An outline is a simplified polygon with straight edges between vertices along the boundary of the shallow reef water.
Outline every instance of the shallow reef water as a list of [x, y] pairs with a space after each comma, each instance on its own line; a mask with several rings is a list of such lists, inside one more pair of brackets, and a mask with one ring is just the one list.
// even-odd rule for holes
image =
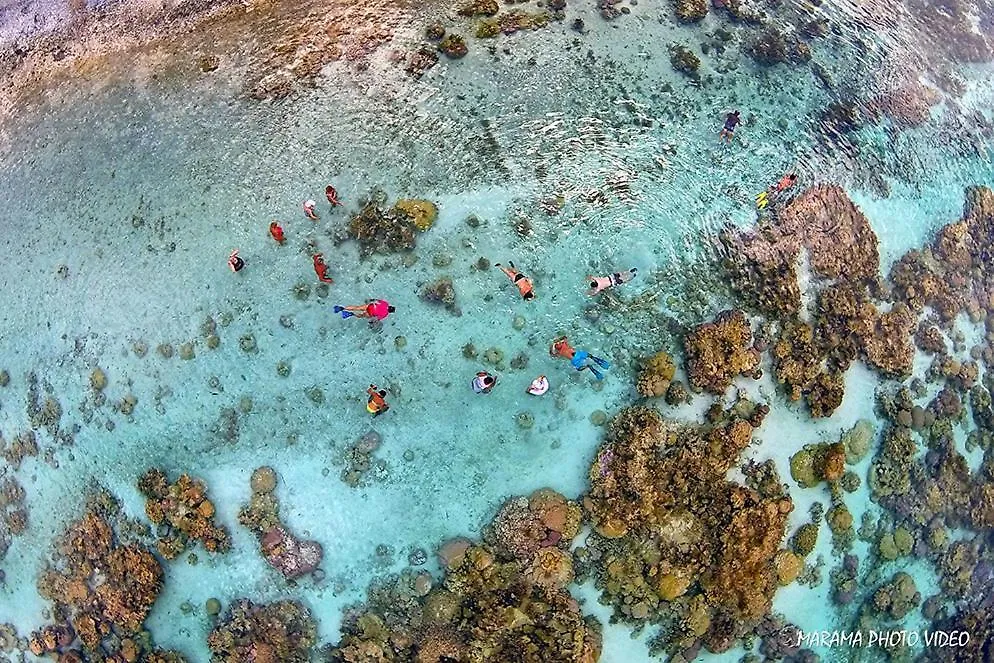
[[[0, 641], [0, 661], [417, 661], [531, 661], [988, 660], [993, 649], [994, 413], [987, 367], [994, 361], [994, 8], [988, 0], [874, 2], [743, 0], [536, 0], [98, 3], [81, 0], [57, 6], [32, 1], [0, 11]], [[869, 633], [969, 632], [955, 647], [869, 643]], [[383, 298], [397, 309], [381, 322], [342, 317], [334, 308]], [[608, 364], [579, 372], [549, 347], [560, 336]], [[634, 269], [637, 276], [592, 297], [589, 280]], [[512, 264], [534, 284], [530, 301], [498, 267]], [[389, 409], [373, 418], [366, 406], [370, 385], [385, 390]], [[472, 379], [484, 370], [498, 377], [492, 393], [474, 394]], [[743, 117], [729, 145], [717, 137], [728, 112]], [[525, 393], [539, 374], [551, 384], [544, 396]], [[323, 254], [332, 283], [316, 278], [316, 253]], [[235, 248], [246, 265], [236, 273], [226, 263]], [[819, 633], [850, 633], [842, 645]], [[787, 172], [797, 183], [773, 190]]]

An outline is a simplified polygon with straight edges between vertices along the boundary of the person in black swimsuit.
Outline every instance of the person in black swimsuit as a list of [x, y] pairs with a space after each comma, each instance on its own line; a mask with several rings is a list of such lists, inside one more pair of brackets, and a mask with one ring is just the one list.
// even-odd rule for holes
[[731, 143], [736, 127], [741, 121], [739, 109], [727, 114], [723, 129], [719, 132], [719, 141], [723, 140], [727, 143]]
[[230, 268], [233, 272], [237, 272], [241, 270], [245, 267], [245, 261], [238, 255], [239, 253], [238, 249], [235, 249], [230, 255], [228, 260], [228, 264]]

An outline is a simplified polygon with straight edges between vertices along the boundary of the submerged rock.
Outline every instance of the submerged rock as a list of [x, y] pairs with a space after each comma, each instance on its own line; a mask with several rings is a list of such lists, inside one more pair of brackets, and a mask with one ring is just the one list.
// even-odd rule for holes
[[459, 59], [466, 56], [468, 52], [468, 47], [463, 37], [457, 34], [450, 33], [439, 43], [438, 48], [442, 53], [451, 59]]

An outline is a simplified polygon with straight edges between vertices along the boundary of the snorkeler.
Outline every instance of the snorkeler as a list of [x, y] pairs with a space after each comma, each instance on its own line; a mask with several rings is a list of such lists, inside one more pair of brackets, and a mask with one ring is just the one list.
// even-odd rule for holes
[[303, 208], [305, 215], [307, 218], [315, 221], [319, 219], [319, 218], [315, 211], [316, 206], [316, 202], [313, 200], [308, 200], [303, 203]]
[[550, 386], [548, 379], [545, 375], [540, 375], [532, 381], [526, 389], [527, 394], [541, 396], [549, 390]]
[[719, 142], [725, 139], [725, 142], [730, 144], [733, 138], [736, 129], [741, 120], [739, 110], [735, 110], [727, 115], [722, 129], [719, 134]]
[[[560, 336], [554, 340], [550, 348], [550, 355], [554, 357], [561, 357], [570, 360], [571, 364], [577, 371], [590, 370], [597, 380], [601, 380], [604, 376], [596, 366], [606, 369], [610, 368], [610, 363], [606, 360], [597, 357], [582, 349], [575, 349], [570, 345], [566, 336]], [[595, 363], [597, 366], [586, 363], [588, 359]]]
[[334, 283], [333, 279], [327, 275], [328, 265], [324, 262], [322, 253], [318, 253], [313, 255], [313, 267], [320, 281], [324, 283]]
[[533, 284], [532, 280], [524, 275], [515, 268], [513, 262], [509, 262], [510, 268], [504, 267], [499, 263], [494, 264], [515, 284], [524, 300], [532, 300], [535, 296]]
[[756, 195], [756, 207], [761, 210], [766, 208], [771, 201], [771, 195], [775, 198], [793, 186], [797, 180], [797, 175], [794, 173], [787, 173], [776, 183], [772, 185], [766, 190]]
[[780, 193], [791, 187], [797, 182], [797, 174], [792, 172], [784, 175], [776, 184], [771, 187], [774, 193]]
[[385, 300], [370, 300], [366, 305], [348, 306], [340, 306], [336, 305], [333, 309], [335, 313], [340, 313], [344, 320], [350, 317], [365, 318], [372, 318], [378, 321], [384, 320], [389, 314], [395, 312], [395, 307], [391, 305]]
[[272, 221], [269, 227], [269, 231], [274, 240], [281, 244], [285, 243], [285, 237], [283, 229], [277, 221]]
[[369, 396], [366, 407], [368, 411], [375, 417], [387, 411], [389, 406], [384, 399], [387, 394], [387, 390], [378, 389], [375, 384], [370, 384], [366, 392]]
[[246, 263], [239, 255], [239, 250], [235, 249], [230, 255], [228, 261], [228, 265], [233, 272], [239, 272], [244, 268]]
[[337, 191], [334, 186], [328, 185], [326, 188], [326, 196], [329, 203], [334, 207], [341, 206], [342, 204], [338, 199]]
[[481, 371], [477, 373], [472, 382], [473, 391], [478, 394], [489, 394], [496, 384], [496, 377], [485, 371]]
[[587, 275], [589, 289], [586, 293], [590, 296], [596, 295], [609, 288], [626, 283], [634, 279], [637, 274], [637, 268], [631, 268], [628, 272], [618, 273], [614, 273], [607, 276], [598, 277]]

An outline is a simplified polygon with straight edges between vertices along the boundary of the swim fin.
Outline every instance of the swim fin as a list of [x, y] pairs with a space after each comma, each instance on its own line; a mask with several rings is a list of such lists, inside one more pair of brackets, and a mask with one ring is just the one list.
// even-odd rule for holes
[[756, 196], [756, 207], [759, 209], [763, 209], [767, 206], [769, 201], [768, 194], [765, 190]]
[[610, 362], [608, 361], [591, 355], [590, 358], [593, 361], [603, 368], [608, 369], [610, 368]]
[[344, 307], [337, 305], [333, 307], [333, 312], [341, 314], [342, 319], [346, 319], [355, 315], [350, 312], [345, 310]]
[[588, 365], [587, 367], [593, 374], [597, 380], [603, 380], [604, 376], [602, 373], [593, 366]]

